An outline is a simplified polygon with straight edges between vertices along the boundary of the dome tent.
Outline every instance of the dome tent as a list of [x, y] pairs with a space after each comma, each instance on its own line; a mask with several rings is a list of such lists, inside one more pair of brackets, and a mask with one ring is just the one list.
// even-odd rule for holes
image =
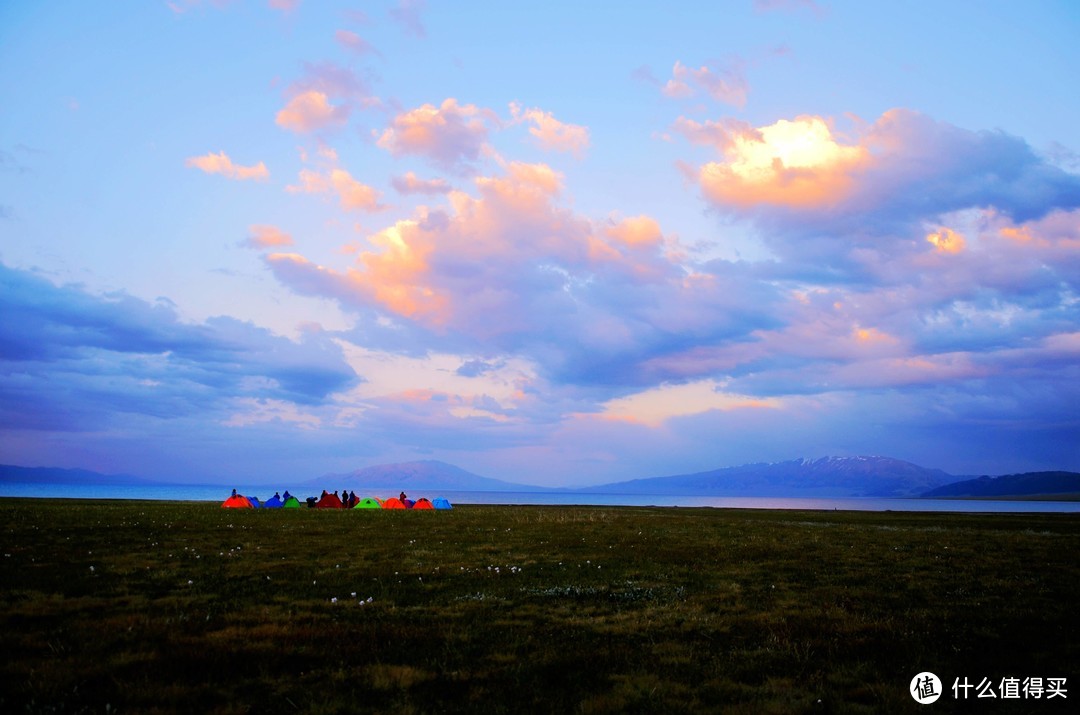
[[384, 501], [382, 505], [382, 509], [405, 509], [406, 507], [404, 503], [400, 499], [393, 497]]
[[374, 498], [368, 497], [358, 501], [356, 505], [352, 508], [357, 509], [378, 509], [382, 508], [380, 503]]
[[291, 496], [283, 502], [283, 508], [300, 508], [301, 504], [295, 496]]
[[222, 503], [222, 508], [244, 508], [249, 509], [254, 508], [249, 500], [239, 494], [231, 496]]
[[426, 498], [420, 498], [415, 502], [411, 508], [415, 510], [433, 510], [434, 507], [431, 501]]
[[452, 509], [450, 502], [444, 497], [439, 496], [432, 501], [432, 505], [434, 509], [441, 510], [447, 510]]
[[277, 494], [263, 502], [262, 507], [265, 508], [280, 508], [284, 505], [281, 499]]
[[316, 508], [336, 508], [338, 509], [343, 508], [342, 500], [334, 493], [324, 493], [323, 495], [316, 504]]

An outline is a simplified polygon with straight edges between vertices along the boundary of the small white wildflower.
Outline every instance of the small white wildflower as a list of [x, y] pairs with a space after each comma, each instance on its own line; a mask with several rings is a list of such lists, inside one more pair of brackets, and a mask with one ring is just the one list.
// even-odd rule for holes
[[193, 581], [192, 580], [188, 580], [187, 583], [187, 585], [193, 585]]
[[366, 601], [366, 603], [372, 603], [373, 599], [373, 598], [369, 596]]
[[332, 597], [331, 599], [331, 603], [335, 603], [337, 602], [337, 598], [336, 597]]
[[92, 573], [95, 571], [95, 568], [92, 564], [89, 568]]

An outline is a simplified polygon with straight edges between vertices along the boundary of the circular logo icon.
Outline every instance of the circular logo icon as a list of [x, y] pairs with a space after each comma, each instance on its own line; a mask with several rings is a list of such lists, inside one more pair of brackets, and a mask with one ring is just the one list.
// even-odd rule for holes
[[942, 685], [940, 680], [934, 673], [928, 672], [921, 672], [914, 677], [911, 681], [909, 691], [915, 701], [921, 704], [930, 704], [936, 702], [940, 697], [942, 693]]

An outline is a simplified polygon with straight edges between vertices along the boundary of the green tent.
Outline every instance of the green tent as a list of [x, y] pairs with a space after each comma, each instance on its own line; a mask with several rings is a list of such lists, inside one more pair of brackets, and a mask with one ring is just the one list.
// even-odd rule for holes
[[301, 504], [295, 496], [290, 496], [283, 504], [283, 508], [300, 508]]
[[380, 503], [374, 498], [369, 497], [359, 500], [356, 505], [352, 508], [357, 509], [380, 509], [381, 507]]

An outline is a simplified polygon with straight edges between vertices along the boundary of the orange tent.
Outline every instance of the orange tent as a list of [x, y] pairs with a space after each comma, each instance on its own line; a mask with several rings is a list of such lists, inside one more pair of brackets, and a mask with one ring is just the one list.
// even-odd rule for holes
[[255, 507], [248, 501], [248, 499], [238, 494], [239, 495], [231, 496], [222, 503], [222, 508], [244, 508], [251, 509]]
[[419, 498], [414, 504], [412, 508], [416, 510], [433, 510], [434, 507], [431, 501], [426, 498]]
[[384, 501], [382, 505], [382, 509], [404, 509], [406, 508], [402, 501], [396, 497], [392, 497]]

